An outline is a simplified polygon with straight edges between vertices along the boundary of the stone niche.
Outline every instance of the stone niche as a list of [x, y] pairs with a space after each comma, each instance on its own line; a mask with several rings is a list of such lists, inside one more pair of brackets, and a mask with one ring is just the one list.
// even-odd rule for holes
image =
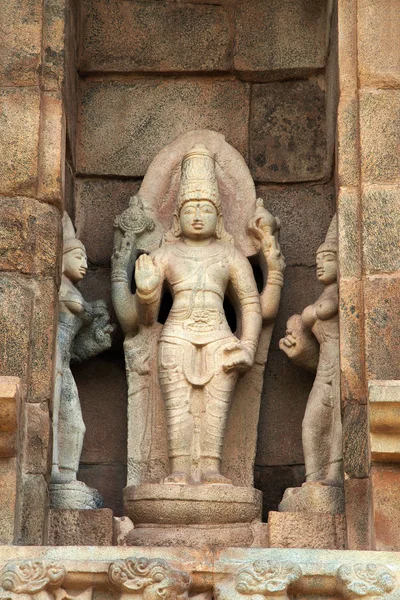
[[[312, 302], [320, 292], [315, 276], [315, 251], [323, 241], [335, 209], [333, 154], [336, 105], [336, 19], [328, 0], [271, 1], [253, 0], [237, 4], [224, 0], [212, 4], [195, 1], [186, 3], [109, 0], [69, 0], [67, 13], [68, 39], [68, 62], [66, 91], [68, 148], [66, 174], [66, 207], [87, 250], [89, 269], [80, 289], [88, 301], [101, 297], [110, 302], [110, 257], [112, 252], [113, 218], [128, 206], [129, 197], [136, 193], [153, 157], [179, 135], [193, 129], [212, 129], [219, 132], [244, 156], [266, 208], [281, 220], [281, 245], [287, 264], [282, 298], [271, 344], [262, 398], [254, 485], [264, 493], [264, 521], [270, 510], [276, 510], [286, 488], [300, 485], [304, 480], [301, 424], [313, 377], [292, 364], [278, 348], [288, 317]], [[127, 394], [122, 347], [123, 336], [118, 330], [110, 351], [74, 369], [87, 430], [78, 478], [99, 490], [116, 516], [122, 516], [122, 493], [127, 474], [126, 431]]]

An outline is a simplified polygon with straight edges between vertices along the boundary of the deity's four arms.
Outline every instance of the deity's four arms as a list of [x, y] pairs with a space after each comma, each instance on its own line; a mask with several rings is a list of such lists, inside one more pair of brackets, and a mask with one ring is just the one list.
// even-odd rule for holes
[[326, 287], [315, 303], [305, 308], [302, 315], [294, 315], [288, 320], [286, 335], [280, 342], [280, 347], [295, 364], [316, 373], [314, 384], [308, 400], [304, 418], [302, 438], [305, 461], [307, 482], [317, 482], [330, 486], [343, 486], [342, 457], [342, 439], [340, 395], [339, 340], [337, 268], [337, 221], [335, 215], [331, 223], [324, 243], [318, 248], [316, 259], [318, 280]]
[[[254, 215], [248, 226], [249, 233], [258, 239], [265, 284], [259, 295], [250, 262], [234, 245], [234, 240], [225, 229], [213, 154], [202, 144], [196, 144], [183, 158], [178, 196], [171, 229], [164, 237], [159, 248], [148, 255], [143, 254], [136, 260], [138, 253], [136, 235], [127, 230], [112, 258], [112, 289], [114, 306], [125, 335], [133, 335], [144, 328], [151, 328], [157, 321], [164, 290], [171, 292], [173, 304], [160, 335], [158, 347], [158, 375], [166, 412], [170, 471], [165, 483], [231, 483], [221, 472], [221, 455], [231, 398], [239, 375], [251, 368], [254, 362], [263, 321], [273, 321], [278, 309], [283, 281], [284, 262], [278, 243], [279, 225], [258, 200]], [[232, 301], [238, 321], [237, 336], [232, 332], [226, 318], [223, 306], [225, 295]], [[134, 268], [136, 292], [131, 293], [131, 281]], [[137, 198], [137, 208], [143, 208]]]
[[96, 508], [102, 505], [101, 496], [97, 491], [86, 486], [83, 482], [77, 481], [77, 475], [83, 444], [85, 430], [77, 387], [70, 368], [70, 362], [81, 362], [99, 354], [111, 347], [111, 334], [114, 328], [111, 324], [105, 301], [86, 302], [76, 285], [86, 275], [87, 265], [86, 250], [81, 241], [77, 239], [70, 217], [65, 213], [63, 219], [63, 253], [62, 278], [59, 294], [59, 319], [57, 337], [55, 380], [53, 400], [53, 450], [50, 495], [53, 508]]

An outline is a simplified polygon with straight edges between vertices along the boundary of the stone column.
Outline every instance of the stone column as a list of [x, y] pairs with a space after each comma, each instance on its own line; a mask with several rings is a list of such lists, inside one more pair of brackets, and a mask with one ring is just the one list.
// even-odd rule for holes
[[398, 242], [400, 219], [399, 203], [400, 199], [398, 139], [400, 119], [400, 64], [397, 40], [400, 18], [397, 0], [390, 0], [383, 5], [375, 0], [339, 0], [339, 73], [340, 97], [338, 115], [338, 154], [337, 158], [340, 284], [341, 382], [343, 417], [345, 485], [348, 547], [354, 549], [370, 549], [373, 536], [373, 524], [370, 517], [371, 493], [379, 480], [370, 477], [370, 460], [368, 448], [368, 380], [400, 379], [398, 352], [400, 321], [399, 301], [400, 285], [400, 249]]
[[49, 441], [54, 345], [57, 320], [57, 289], [59, 284], [61, 216], [64, 151], [62, 84], [64, 67], [64, 0], [12, 0], [3, 5], [2, 60], [0, 67], [0, 133], [2, 152], [0, 167], [0, 374], [19, 377], [21, 381], [21, 420], [19, 424], [19, 435], [21, 447], [21, 473], [17, 517], [16, 543], [42, 544], [48, 503], [46, 475], [48, 470]]

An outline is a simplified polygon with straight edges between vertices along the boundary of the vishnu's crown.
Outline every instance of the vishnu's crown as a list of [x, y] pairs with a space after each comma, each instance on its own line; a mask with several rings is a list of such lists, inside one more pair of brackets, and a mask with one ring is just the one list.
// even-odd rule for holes
[[317, 252], [326, 252], [324, 251], [337, 252], [338, 250], [338, 236], [337, 217], [336, 213], [335, 213], [328, 229], [324, 243], [318, 248]]
[[63, 235], [63, 254], [78, 248], [82, 250], [86, 253], [85, 247], [83, 244], [76, 236], [75, 230], [71, 220], [68, 214], [65, 211], [62, 219]]
[[192, 148], [183, 158], [181, 166], [181, 177], [178, 198], [178, 212], [180, 211], [184, 203], [193, 200], [208, 200], [214, 205], [218, 213], [221, 213], [222, 209], [215, 169], [215, 160], [214, 156], [203, 143], [197, 143]]

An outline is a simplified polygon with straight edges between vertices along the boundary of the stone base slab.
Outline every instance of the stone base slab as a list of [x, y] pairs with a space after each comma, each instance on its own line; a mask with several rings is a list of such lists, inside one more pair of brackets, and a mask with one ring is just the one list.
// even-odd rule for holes
[[109, 509], [87, 510], [57, 510], [51, 509], [49, 513], [48, 540], [47, 543], [51, 546], [85, 546], [89, 545], [98, 546], [108, 546], [113, 544], [113, 512]]
[[314, 483], [307, 483], [298, 488], [288, 488], [285, 492], [282, 500], [278, 507], [279, 512], [288, 512], [295, 513], [299, 512], [316, 513], [343, 514], [345, 509], [344, 502], [344, 487], [325, 486], [317, 482]]
[[299, 548], [322, 549], [344, 549], [346, 536], [344, 515], [325, 513], [313, 513], [299, 512], [295, 513], [270, 511], [268, 519], [268, 529], [269, 547], [274, 548]]
[[261, 520], [262, 500], [262, 493], [254, 488], [240, 487], [229, 485], [188, 485], [166, 484], [145, 484], [138, 486], [129, 486], [124, 489], [124, 513], [135, 523], [147, 528], [148, 524], [155, 525], [185, 525], [212, 524], [210, 525], [249, 523]]
[[126, 546], [146, 546], [167, 547], [180, 546], [197, 548], [210, 546], [225, 547], [266, 547], [268, 541], [267, 532], [267, 524], [259, 522], [251, 524], [235, 523], [215, 525], [189, 525], [183, 526], [169, 525], [145, 525], [136, 527], [130, 531], [126, 538]]
[[69, 483], [58, 484], [56, 483], [50, 484], [49, 490], [50, 496], [50, 505], [51, 509], [68, 510], [102, 509], [105, 504], [101, 495], [96, 489], [89, 487], [81, 481], [74, 481]]

